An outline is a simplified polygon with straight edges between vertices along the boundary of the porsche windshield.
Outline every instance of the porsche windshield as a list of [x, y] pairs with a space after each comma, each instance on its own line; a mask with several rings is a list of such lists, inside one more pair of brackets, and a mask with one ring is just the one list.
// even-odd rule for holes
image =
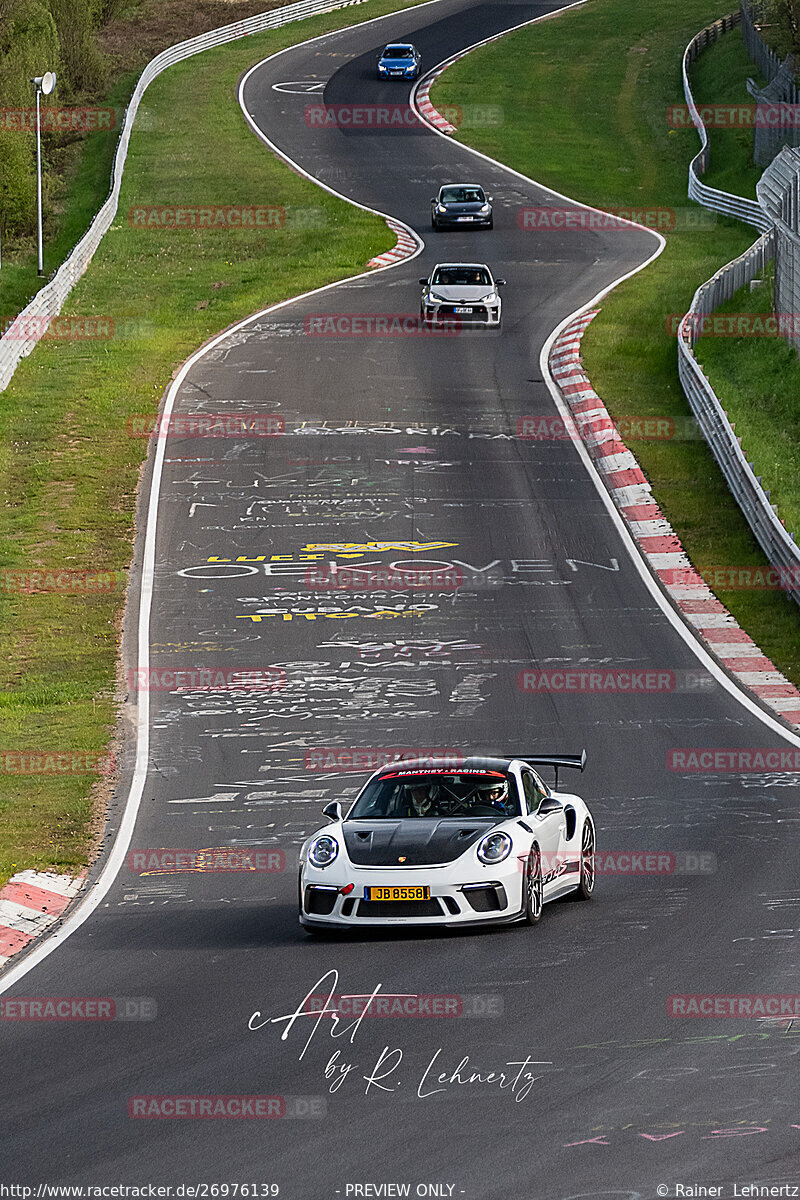
[[431, 282], [436, 286], [492, 286], [488, 271], [482, 268], [460, 267], [446, 267], [436, 271]]
[[515, 781], [501, 772], [487, 772], [390, 774], [370, 783], [358, 799], [347, 820], [378, 819], [470, 817], [493, 818], [498, 821], [521, 815]]

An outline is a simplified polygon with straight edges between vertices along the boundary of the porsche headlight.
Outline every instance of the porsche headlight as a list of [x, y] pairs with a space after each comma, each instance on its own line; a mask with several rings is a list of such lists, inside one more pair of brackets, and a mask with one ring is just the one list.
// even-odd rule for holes
[[477, 848], [477, 855], [480, 861], [488, 865], [494, 865], [500, 863], [508, 857], [512, 849], [512, 842], [510, 837], [502, 832], [492, 832], [482, 839]]
[[484, 212], [488, 212], [490, 211], [490, 207], [489, 203], [484, 203], [482, 206], [480, 211]]
[[331, 864], [337, 857], [339, 848], [337, 840], [329, 835], [321, 835], [312, 842], [308, 854], [309, 861], [318, 868], [323, 868]]
[[447, 211], [446, 206], [440, 203], [437, 207], [437, 211], [441, 213], [445, 213]]

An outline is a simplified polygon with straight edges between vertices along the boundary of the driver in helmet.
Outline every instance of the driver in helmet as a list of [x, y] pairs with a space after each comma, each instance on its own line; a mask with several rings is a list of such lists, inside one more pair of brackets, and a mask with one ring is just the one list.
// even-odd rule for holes
[[422, 817], [429, 815], [435, 796], [435, 785], [420, 783], [416, 783], [406, 787], [406, 805], [410, 815]]
[[482, 803], [486, 804], [510, 816], [508, 780], [502, 779], [479, 786], [477, 799]]

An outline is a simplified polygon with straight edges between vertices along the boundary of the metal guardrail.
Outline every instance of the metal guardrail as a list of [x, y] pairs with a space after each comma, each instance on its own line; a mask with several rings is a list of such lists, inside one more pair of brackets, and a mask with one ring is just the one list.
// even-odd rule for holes
[[796, 603], [800, 604], [800, 549], [779, 518], [767, 492], [747, 459], [727, 415], [691, 349], [702, 332], [702, 318], [709, 315], [740, 288], [764, 270], [775, 251], [776, 233], [773, 229], [766, 233], [740, 257], [728, 264], [696, 291], [689, 311], [678, 328], [678, 368], [680, 380], [694, 415], [719, 466], [753, 533], [771, 565], [784, 570], [783, 587]]
[[764, 77], [770, 82], [781, 72], [785, 61], [762, 39], [755, 25], [766, 18], [765, 9], [761, 0], [740, 0], [740, 14], [743, 38], [750, 58], [758, 67]]
[[709, 158], [709, 142], [708, 133], [696, 106], [689, 81], [689, 67], [702, 51], [724, 34], [740, 23], [741, 14], [737, 12], [720, 19], [702, 30], [690, 41], [684, 53], [682, 67], [684, 93], [690, 115], [700, 137], [701, 149], [690, 163], [688, 193], [689, 197], [709, 209], [752, 225], [762, 232], [766, 232], [771, 226], [771, 221], [757, 202], [707, 186], [699, 178], [707, 170]]
[[58, 316], [70, 292], [87, 268], [104, 235], [110, 227], [117, 211], [123, 172], [134, 122], [141, 99], [150, 83], [169, 67], [205, 50], [314, 15], [364, 3], [367, 0], [301, 0], [291, 5], [239, 21], [176, 44], [159, 53], [144, 69], [128, 104], [113, 163], [109, 195], [93, 219], [87, 231], [49, 281], [31, 300], [0, 339], [0, 392], [6, 388], [22, 358], [28, 356], [46, 332], [48, 320]]
[[702, 331], [703, 319], [763, 271], [776, 252], [780, 239], [772, 213], [763, 203], [760, 189], [758, 203], [708, 187], [700, 182], [698, 175], [706, 169], [708, 161], [708, 134], [696, 107], [689, 82], [688, 66], [703, 49], [740, 22], [738, 12], [701, 31], [687, 46], [683, 61], [684, 91], [689, 109], [701, 140], [701, 151], [692, 161], [689, 170], [689, 196], [714, 211], [738, 218], [762, 230], [762, 236], [742, 255], [722, 268], [696, 291], [689, 310], [680, 323], [678, 331], [678, 373], [685, 395], [714, 456], [755, 537], [771, 565], [784, 570], [783, 587], [796, 603], [800, 604], [800, 550], [780, 519], [765, 490], [747, 459], [727, 415], [693, 352], [693, 348]]
[[760, 89], [753, 79], [747, 79], [747, 90], [756, 102], [755, 119], [753, 130], [753, 159], [756, 164], [763, 167], [768, 166], [784, 145], [797, 146], [800, 141], [800, 131], [796, 123], [798, 92], [794, 79], [794, 66], [792, 60], [786, 60], [781, 70], [764, 89]]
[[757, 185], [757, 193], [760, 203], [774, 223], [776, 231], [774, 307], [783, 323], [782, 335], [800, 352], [800, 246], [800, 149], [785, 147], [766, 169]]
[[791, 53], [783, 61], [763, 39], [757, 27], [757, 22], [765, 20], [766, 14], [762, 0], [740, 0], [741, 29], [748, 55], [768, 81], [767, 86], [762, 89], [751, 78], [747, 82], [748, 93], [753, 96], [762, 119], [756, 119], [753, 130], [754, 147], [753, 156], [755, 164], [768, 166], [784, 145], [797, 146], [800, 142], [800, 131], [796, 124], [796, 107], [800, 101], [800, 90], [796, 77], [798, 63]]

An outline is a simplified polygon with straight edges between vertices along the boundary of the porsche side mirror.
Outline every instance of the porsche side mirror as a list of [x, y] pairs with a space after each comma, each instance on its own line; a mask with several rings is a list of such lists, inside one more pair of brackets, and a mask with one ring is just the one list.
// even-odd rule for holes
[[543, 799], [537, 811], [537, 816], [542, 817], [554, 813], [563, 811], [563, 805], [553, 797], [549, 796]]
[[419, 280], [419, 284], [423, 286], [425, 286], [428, 284], [428, 280], [425, 278], [420, 278]]
[[325, 805], [322, 811], [324, 815], [334, 821], [342, 819], [342, 811], [340, 802], [336, 801], [332, 801]]
[[497, 286], [502, 286], [506, 285], [506, 280], [504, 279], [497, 279], [496, 282]]

